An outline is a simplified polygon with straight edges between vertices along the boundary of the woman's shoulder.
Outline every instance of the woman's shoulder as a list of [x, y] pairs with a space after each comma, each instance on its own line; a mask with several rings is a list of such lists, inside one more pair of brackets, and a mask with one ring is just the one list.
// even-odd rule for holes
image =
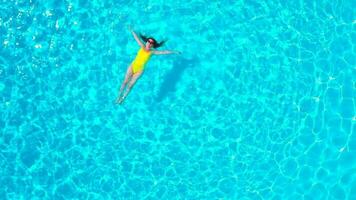
[[140, 49], [146, 53], [151, 53], [154, 52], [150, 49], [146, 50], [148, 49], [144, 48]]

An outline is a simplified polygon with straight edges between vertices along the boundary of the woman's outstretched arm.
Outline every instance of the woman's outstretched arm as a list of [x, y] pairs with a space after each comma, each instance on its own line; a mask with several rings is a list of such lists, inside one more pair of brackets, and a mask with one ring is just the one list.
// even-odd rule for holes
[[134, 32], [130, 26], [127, 28], [130, 30], [138, 44], [142, 47], [144, 47], [144, 45], [138, 37], [136, 33]]
[[154, 54], [158, 55], [169, 54], [181, 54], [181, 52], [177, 51], [171, 51], [167, 50], [161, 51], [152, 50], [151, 52]]

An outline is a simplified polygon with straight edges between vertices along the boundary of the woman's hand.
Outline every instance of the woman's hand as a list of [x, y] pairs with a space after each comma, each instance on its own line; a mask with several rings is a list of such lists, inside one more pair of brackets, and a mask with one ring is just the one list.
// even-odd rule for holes
[[181, 54], [183, 52], [179, 51], [170, 51], [171, 54]]
[[139, 38], [136, 33], [135, 33], [130, 25], [127, 25], [127, 27], [134, 37], [137, 43], [143, 48], [144, 48], [144, 45]]
[[133, 31], [132, 27], [129, 25], [126, 27], [130, 30], [128, 31]]

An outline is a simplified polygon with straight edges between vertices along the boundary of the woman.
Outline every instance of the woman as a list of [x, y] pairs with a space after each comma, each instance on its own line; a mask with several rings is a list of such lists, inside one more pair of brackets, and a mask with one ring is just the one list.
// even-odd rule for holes
[[[129, 27], [129, 29], [133, 35], [135, 39], [140, 46], [141, 47], [138, 52], [136, 57], [129, 67], [128, 68], [126, 73], [125, 78], [121, 86], [118, 98], [117, 99], [117, 103], [121, 104], [124, 100], [132, 88], [133, 86], [142, 74], [144, 70], [144, 67], [147, 62], [152, 54], [154, 55], [171, 54], [175, 53], [180, 54], [180, 52], [176, 51], [161, 51], [153, 50], [163, 45], [165, 41], [158, 43], [154, 38], [150, 37], [146, 37], [140, 34], [142, 41], [139, 39], [135, 32]], [[128, 86], [125, 92], [123, 93], [124, 88], [128, 83]], [[143, 40], [146, 43], [142, 43]]]

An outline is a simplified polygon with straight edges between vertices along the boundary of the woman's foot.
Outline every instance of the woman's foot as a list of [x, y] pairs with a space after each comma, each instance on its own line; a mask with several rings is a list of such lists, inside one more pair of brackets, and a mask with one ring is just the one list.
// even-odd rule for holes
[[126, 98], [122, 97], [119, 97], [116, 102], [117, 104], [121, 104], [124, 100]]

